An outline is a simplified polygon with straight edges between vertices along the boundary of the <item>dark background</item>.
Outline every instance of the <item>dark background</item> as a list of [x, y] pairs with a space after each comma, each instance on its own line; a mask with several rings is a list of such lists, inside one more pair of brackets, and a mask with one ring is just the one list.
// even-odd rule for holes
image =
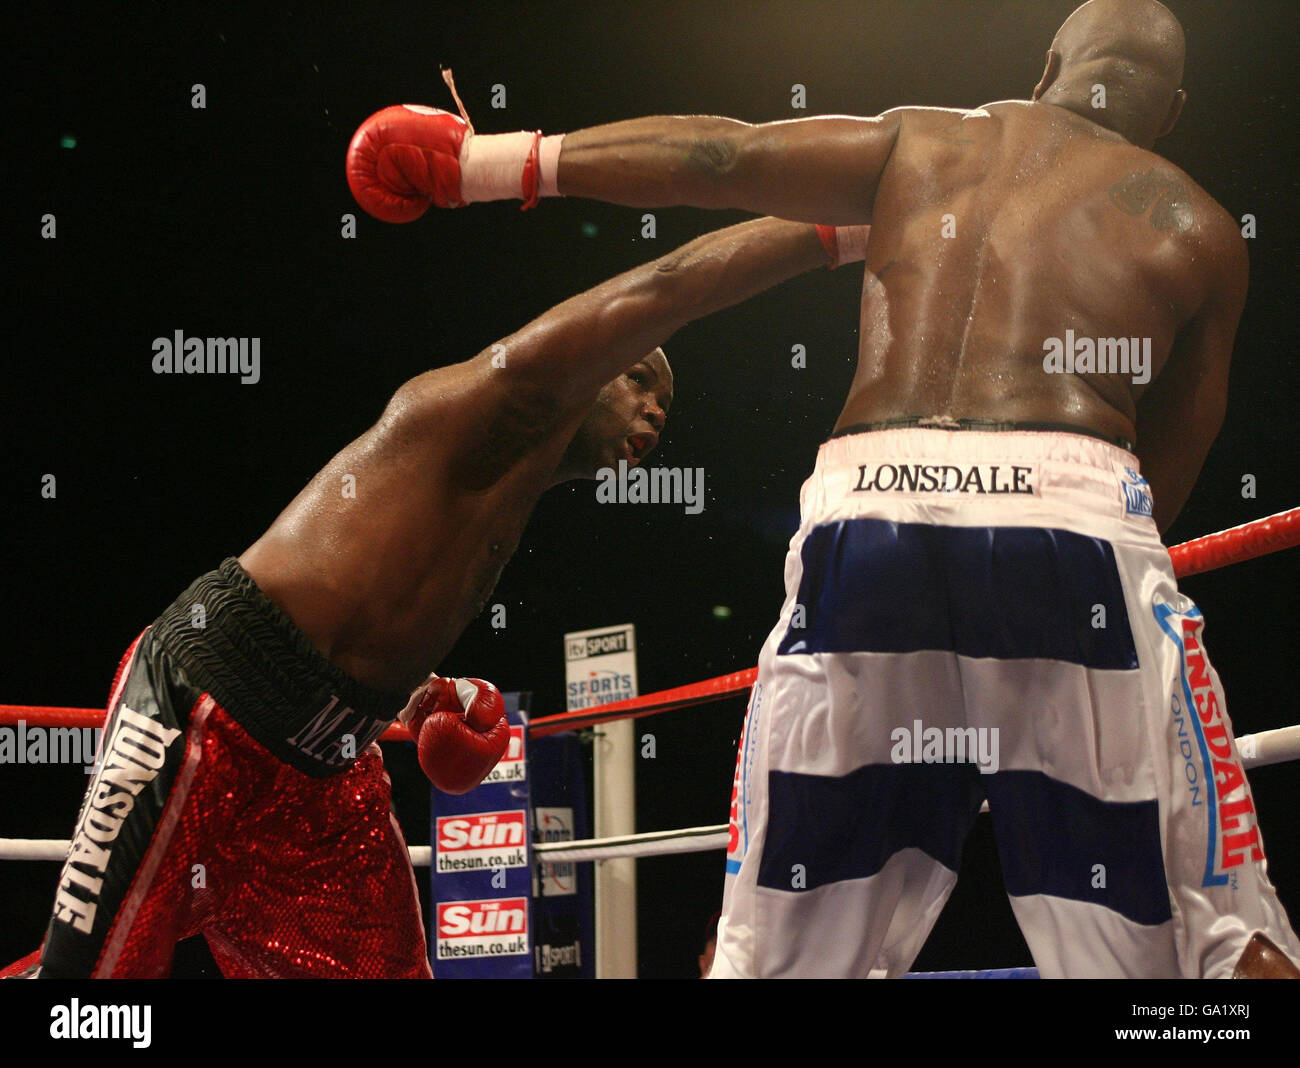
[[[416, 372], [469, 357], [562, 299], [739, 215], [659, 210], [657, 240], [640, 240], [640, 211], [555, 199], [521, 218], [517, 203], [490, 204], [389, 227], [359, 212], [344, 182], [343, 156], [354, 127], [379, 107], [405, 101], [452, 107], [438, 70], [448, 64], [477, 129], [563, 131], [642, 114], [708, 112], [759, 122], [827, 112], [873, 114], [898, 105], [966, 106], [1030, 94], [1054, 31], [1072, 1], [743, 2], [136, 5], [126, 13], [58, 3], [7, 21], [6, 173], [10, 277], [4, 386], [4, 586], [0, 702], [101, 707], [120, 652], [193, 577], [248, 546], [315, 471], [375, 419], [393, 389]], [[538, 716], [563, 710], [563, 631], [632, 621], [637, 625], [642, 693], [751, 666], [781, 603], [784, 547], [797, 522], [797, 496], [852, 376], [859, 271], [817, 272], [682, 332], [667, 345], [679, 393], [657, 463], [706, 470], [707, 509], [695, 517], [674, 506], [597, 507], [591, 483], [566, 486], [546, 495], [494, 596], [509, 612], [504, 631], [477, 620], [439, 669], [533, 692]], [[1295, 47], [1300, 10], [1292, 1], [1236, 3], [1171, 2], [1188, 31], [1188, 108], [1163, 150], [1236, 215], [1255, 214], [1251, 292], [1237, 344], [1227, 422], [1169, 544], [1297, 505], [1295, 332]], [[1206, 635], [1240, 735], [1294, 722], [1294, 553], [1185, 581], [1207, 618]], [[640, 722], [657, 736], [657, 759], [638, 761], [639, 829], [724, 823], [743, 702], [737, 699]], [[720, 900], [722, 855], [714, 853], [639, 862], [641, 975], [693, 976], [703, 925]], [[1001, 889], [987, 825], [971, 836], [959, 889], [917, 964], [918, 970], [1030, 963]], [[0, 836], [68, 836], [86, 780], [79, 768], [0, 768]], [[153, 375], [151, 341], [181, 328], [187, 336], [261, 337], [262, 381]], [[1300, 774], [1293, 765], [1251, 775], [1276, 886], [1293, 916], [1300, 910], [1300, 856], [1292, 826]], [[0, 864], [0, 957], [7, 962], [39, 944], [57, 877], [57, 864]], [[403, 824], [427, 842], [427, 789], [408, 747], [386, 747]], [[199, 947], [179, 955], [177, 974], [212, 974]], [[57, 240], [39, 239], [41, 214], [57, 215]], [[341, 215], [357, 214], [358, 238], [341, 239]], [[792, 84], [807, 86], [807, 111], [791, 110]], [[40, 498], [43, 474], [57, 475], [57, 499]], [[190, 108], [192, 84], [207, 87], [207, 109]], [[790, 368], [792, 345], [807, 347], [807, 369]], [[489, 106], [494, 83], [506, 86], [506, 110]], [[1257, 497], [1242, 499], [1243, 475], [1256, 476]]]

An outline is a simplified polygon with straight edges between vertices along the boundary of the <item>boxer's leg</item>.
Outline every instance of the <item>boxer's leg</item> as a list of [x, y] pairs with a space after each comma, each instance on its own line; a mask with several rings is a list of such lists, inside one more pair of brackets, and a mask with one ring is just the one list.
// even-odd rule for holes
[[[1174, 927], [1161, 853], [1160, 785], [1152, 765], [1134, 616], [1112, 542], [1070, 529], [1090, 500], [1081, 496], [1060, 509], [1057, 527], [993, 527], [987, 542], [968, 539], [960, 557], [963, 571], [990, 575], [954, 603], [954, 618], [999, 637], [982, 655], [965, 661], [963, 674], [969, 723], [998, 740], [998, 771], [985, 777], [992, 822], [1010, 904], [1043, 977], [1133, 977], [1177, 974]], [[1051, 491], [1085, 475], [1101, 485], [1092, 467], [1082, 473], [1060, 464], [1044, 469], [1048, 492], [1040, 519], [1053, 519]]]
[[[1126, 978], [1176, 976], [1175, 925], [1162, 861], [1160, 811], [1149, 761], [1136, 672], [1095, 672], [1078, 665], [1028, 659], [986, 664], [972, 695], [975, 701], [1002, 694], [999, 729], [1002, 769], [987, 780], [990, 811], [1005, 885], [1013, 911], [1043, 978]], [[1005, 702], [1008, 694], [1017, 694], [1016, 703]]]
[[[1088, 635], [1078, 648], [1105, 651], [1109, 667], [1083, 658], [984, 660], [967, 676], [970, 703], [1000, 729], [1002, 768], [988, 783], [992, 819], [1011, 904], [1043, 977], [1214, 977], [1230, 975], [1255, 933], [1261, 932], [1294, 955], [1296, 939], [1269, 883], [1250, 793], [1237, 757], [1218, 679], [1204, 654], [1199, 610], [1176, 592], [1166, 553], [1152, 534], [1146, 543], [1126, 534], [1112, 543], [1093, 540], [1100, 553], [1054, 561], [1048, 569], [1086, 583], [1100, 628], [1078, 628], [1089, 607], [1080, 603], [1055, 619], [1041, 613], [1049, 598], [1035, 598], [1038, 627]], [[1057, 531], [1049, 543], [1058, 553], [1071, 536]], [[1037, 569], [1026, 559], [1016, 569], [1027, 576]]]
[[190, 901], [186, 871], [200, 859], [197, 838], [190, 833], [203, 754], [202, 720], [211, 701], [188, 690], [147, 630], [126, 654], [112, 693], [97, 765], [84, 800], [61, 877], [41, 956], [41, 978], [156, 976], [168, 974], [174, 941], [184, 933]]
[[1162, 800], [1165, 864], [1178, 923], [1178, 952], [1183, 975], [1211, 978], [1259, 975], [1296, 975], [1300, 943], [1268, 876], [1265, 846], [1253, 797], [1236, 742], [1221, 681], [1210, 662], [1203, 636], [1204, 619], [1193, 601], [1178, 592], [1162, 557], [1146, 570], [1143, 592], [1151, 632], [1159, 632], [1146, 680], [1152, 715], [1150, 725], [1154, 758], [1168, 785]]
[[[416, 884], [405, 841], [391, 813], [391, 788], [377, 745], [373, 745], [346, 771], [326, 779], [314, 778], [282, 765], [269, 800], [241, 823], [233, 863], [240, 881], [203, 929], [213, 955], [226, 977], [431, 978]], [[261, 750], [251, 738], [246, 745]]]
[[[787, 557], [787, 597], [780, 621], [764, 647], [738, 759], [724, 904], [712, 977], [859, 977], [902, 974], [911, 965], [955, 883], [961, 847], [983, 799], [976, 765], [926, 760], [911, 741], [918, 729], [961, 726], [962, 690], [956, 657], [946, 649], [895, 652], [891, 636], [907, 626], [898, 575], [905, 585], [937, 567], [922, 545], [902, 545], [889, 522], [857, 520], [820, 527], [806, 522]], [[910, 603], [927, 613], [932, 608], [909, 587]], [[804, 515], [816, 492], [805, 486]]]
[[0, 970], [0, 979], [15, 978], [35, 978], [39, 967], [42, 950], [38, 949]]
[[[982, 802], [978, 772], [972, 764], [910, 761], [914, 720], [933, 725], [944, 722], [944, 710], [961, 707], [955, 670], [942, 668], [939, 655], [915, 654], [912, 663], [884, 660], [872, 665], [816, 664], [815, 658], [789, 657], [760, 670], [741, 752], [753, 757], [737, 812], [749, 845], [731, 869], [713, 976], [866, 977], [870, 974], [902, 975], [911, 966], [955, 884], [962, 845]], [[895, 760], [891, 751], [899, 729], [907, 731], [909, 760]]]

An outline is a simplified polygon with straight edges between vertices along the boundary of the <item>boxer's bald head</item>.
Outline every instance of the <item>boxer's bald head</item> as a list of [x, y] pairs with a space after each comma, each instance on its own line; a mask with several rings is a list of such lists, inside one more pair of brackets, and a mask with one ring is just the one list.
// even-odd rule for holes
[[595, 478], [601, 468], [616, 468], [620, 459], [635, 467], [656, 448], [672, 402], [674, 386], [672, 370], [662, 349], [656, 348], [602, 388], [586, 418], [575, 435], [556, 474], [556, 482], [576, 478]]
[[1054, 37], [1042, 79], [1034, 91], [1033, 99], [1064, 107], [1116, 132], [1140, 147], [1149, 147], [1174, 126], [1186, 97], [1181, 87], [1185, 55], [1184, 31], [1176, 18], [1159, 0], [1089, 0], [1068, 17]]

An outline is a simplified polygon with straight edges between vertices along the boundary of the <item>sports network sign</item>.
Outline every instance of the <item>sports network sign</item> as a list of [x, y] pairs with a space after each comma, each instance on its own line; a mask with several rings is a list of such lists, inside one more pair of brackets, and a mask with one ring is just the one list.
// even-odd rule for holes
[[566, 662], [566, 706], [571, 712], [638, 696], [638, 684], [636, 668], [635, 629], [633, 624], [623, 625], [565, 634]]

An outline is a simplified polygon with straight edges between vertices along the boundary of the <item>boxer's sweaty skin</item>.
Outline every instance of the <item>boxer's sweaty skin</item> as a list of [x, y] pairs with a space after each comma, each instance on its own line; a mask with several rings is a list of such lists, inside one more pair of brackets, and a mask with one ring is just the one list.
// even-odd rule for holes
[[657, 346], [684, 323], [747, 298], [793, 275], [826, 264], [826, 254], [811, 225], [763, 219], [718, 231], [561, 304], [470, 361], [421, 374], [398, 390], [377, 424], [333, 458], [239, 561], [256, 583], [333, 663], [362, 683], [391, 692], [410, 690], [429, 676], [488, 598], [542, 491], [566, 479], [594, 477], [600, 468], [638, 462], [655, 446], [673, 396], [672, 372]]
[[[1179, 507], [1192, 485], [1178, 474], [1188, 464], [1193, 482], [1205, 451], [1197, 452], [1199, 427], [1188, 426], [1187, 457], [1164, 457], [1162, 448], [1177, 448], [1156, 397], [1144, 408], [1143, 397], [1169, 387], [1159, 378], [1172, 357], [1171, 375], [1192, 376], [1221, 402], [1203, 448], [1219, 429], [1231, 343], [1245, 290], [1245, 245], [1233, 220], [1179, 168], [1061, 107], [1009, 100], [973, 111], [913, 110], [900, 113], [898, 139], [877, 191], [862, 304], [858, 369], [837, 425], [843, 426], [909, 415], [1063, 423], [1135, 442], [1159, 501], [1173, 494]], [[1067, 340], [1066, 329], [1077, 339], [1126, 339], [1143, 361], [1109, 373], [1049, 373], [1044, 366], [1046, 339]], [[1224, 337], [1207, 360], [1195, 342], [1207, 325]]]
[[[1223, 419], [1231, 347], [1246, 294], [1248, 261], [1236, 221], [1178, 167], [1076, 111], [1040, 101], [1003, 101], [972, 110], [906, 108], [869, 119], [826, 117], [753, 126], [718, 117], [659, 117], [631, 120], [566, 135], [559, 161], [559, 192], [641, 207], [671, 204], [739, 208], [812, 221], [872, 224], [862, 302], [858, 369], [836, 427], [903, 417], [948, 417], [1065, 424], [1110, 437], [1132, 440], [1154, 492], [1157, 525], [1163, 530], [1182, 507]], [[1044, 371], [1045, 340], [1066, 339], [1067, 328], [1080, 338], [1150, 339], [1150, 363], [1143, 374], [1057, 374]]]
[[[319, 473], [240, 560], [260, 588], [279, 605], [327, 658], [360, 682], [393, 692], [412, 688], [434, 668], [485, 603], [504, 564], [513, 553], [536, 499], [549, 484], [582, 417], [535, 437], [523, 426], [510, 426], [510, 413], [491, 410], [490, 367], [470, 363], [442, 369], [424, 383], [425, 395], [399, 391], [377, 425], [344, 449]], [[345, 477], [355, 483], [355, 498], [343, 496]]]

